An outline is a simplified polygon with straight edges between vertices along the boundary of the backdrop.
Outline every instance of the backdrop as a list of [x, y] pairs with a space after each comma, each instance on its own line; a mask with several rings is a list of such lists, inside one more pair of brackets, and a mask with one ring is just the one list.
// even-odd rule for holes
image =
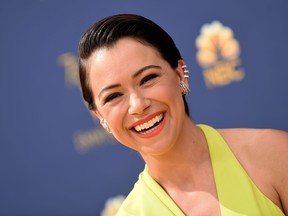
[[104, 208], [107, 200], [121, 195], [127, 196], [143, 167], [143, 161], [137, 153], [122, 146], [103, 131], [96, 120], [92, 118], [83, 102], [79, 89], [77, 73], [77, 48], [79, 39], [83, 32], [95, 22], [103, 17], [118, 13], [134, 13], [146, 16], [160, 25], [173, 37], [189, 68], [191, 92], [188, 99], [192, 117], [195, 122], [208, 124], [214, 127], [246, 127], [269, 128], [288, 130], [287, 117], [288, 103], [287, 38], [288, 2], [284, 0], [239, 1], [221, 0], [217, 1], [209, 0], [196, 1], [154, 0], [139, 1], [131, 0], [120, 1], [104, 0], [62, 1], [44, 0], [0, 0], [0, 7], [0, 104], [0, 216], [48, 216], [99, 215]]

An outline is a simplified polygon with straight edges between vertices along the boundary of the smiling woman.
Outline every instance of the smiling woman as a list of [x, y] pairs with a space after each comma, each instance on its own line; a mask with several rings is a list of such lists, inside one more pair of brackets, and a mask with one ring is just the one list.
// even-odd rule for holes
[[[179, 83], [183, 77], [183, 71], [181, 67], [183, 60], [179, 60], [179, 66], [174, 70], [152, 47], [144, 45], [133, 39], [124, 37], [120, 39], [114, 46], [107, 49], [103, 48], [93, 53], [87, 61], [88, 68], [87, 72], [93, 94], [94, 103], [97, 109], [93, 110], [94, 114], [100, 118], [105, 118], [113, 134], [121, 143], [142, 153], [148, 151], [154, 154], [158, 154], [173, 145], [173, 142], [168, 142], [155, 136], [164, 130], [165, 134], [169, 134], [173, 137], [177, 137], [181, 126], [180, 121], [175, 121], [180, 119], [172, 116], [176, 114], [185, 118], [184, 104]], [[185, 80], [187, 87], [188, 85], [187, 78]], [[166, 119], [172, 119], [168, 123]], [[178, 131], [173, 129], [178, 127]], [[149, 140], [142, 138], [150, 138]]]
[[81, 38], [79, 46], [80, 64], [79, 68], [81, 85], [84, 98], [87, 102], [92, 113], [99, 118], [103, 127], [112, 134], [122, 144], [140, 153], [146, 164], [143, 172], [139, 175], [139, 179], [116, 215], [251, 215], [283, 215], [288, 212], [288, 164], [286, 158], [288, 151], [288, 136], [286, 132], [273, 130], [247, 129], [215, 129], [206, 125], [197, 125], [189, 118], [189, 111], [185, 98], [190, 91], [188, 82], [189, 72], [186, 65], [172, 39], [163, 29], [151, 21], [141, 16], [129, 14], [121, 14], [108, 17], [101, 20], [88, 29]]

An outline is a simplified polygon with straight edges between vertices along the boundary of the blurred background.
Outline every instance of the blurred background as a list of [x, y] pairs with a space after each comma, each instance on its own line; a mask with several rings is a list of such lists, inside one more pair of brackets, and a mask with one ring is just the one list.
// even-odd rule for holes
[[288, 107], [288, 67], [287, 63], [288, 39], [288, 2], [284, 0], [240, 1], [221, 0], [217, 1], [207, 0], [198, 1], [184, 0], [179, 2], [172, 0], [158, 1], [150, 0], [142, 1], [128, 0], [124, 1], [100, 0], [60, 0], [0, 0], [0, 7], [0, 172], [0, 216], [80, 216], [101, 215], [107, 200], [121, 195], [126, 196], [133, 186], [143, 168], [144, 163], [137, 153], [124, 147], [103, 131], [97, 120], [93, 119], [83, 102], [79, 87], [77, 72], [77, 48], [79, 39], [84, 31], [94, 23], [103, 17], [119, 13], [135, 13], [151, 19], [164, 28], [173, 38], [189, 68], [191, 93], [188, 98], [192, 119], [197, 123], [205, 123], [217, 128], [232, 127], [274, 128], [288, 131], [287, 113]]

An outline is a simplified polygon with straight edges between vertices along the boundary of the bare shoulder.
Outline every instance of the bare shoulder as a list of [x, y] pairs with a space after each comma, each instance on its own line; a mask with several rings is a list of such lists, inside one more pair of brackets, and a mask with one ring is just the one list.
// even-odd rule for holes
[[288, 212], [288, 132], [274, 129], [254, 129], [245, 128], [241, 129], [220, 129], [218, 130], [225, 140], [230, 148], [254, 182], [265, 194], [287, 214]]
[[[257, 154], [264, 154], [269, 153], [269, 155], [275, 153], [282, 155], [286, 152], [288, 154], [288, 132], [279, 130], [271, 129], [263, 129], [241, 128], [233, 128], [231, 129], [218, 129], [219, 132], [223, 137], [231, 148], [235, 148], [236, 151], [239, 148], [243, 149], [246, 153]], [[287, 155], [286, 153], [285, 158], [286, 160]]]
[[[238, 145], [247, 145], [247, 147], [254, 147], [250, 145], [261, 145], [262, 147], [268, 145], [267, 147], [271, 146], [279, 148], [283, 147], [287, 147], [288, 143], [288, 132], [280, 130], [270, 129], [265, 129], [243, 128], [230, 128], [228, 129], [218, 129], [219, 132], [228, 143], [233, 145], [234, 141]], [[265, 147], [263, 150], [265, 151]]]
[[288, 169], [288, 162], [287, 158], [288, 154], [288, 132], [279, 130], [269, 129], [254, 129], [244, 128], [242, 129], [220, 129], [218, 130], [234, 153], [243, 163], [243, 164], [252, 162], [257, 165], [262, 166], [268, 167], [274, 170], [278, 170], [279, 168]]

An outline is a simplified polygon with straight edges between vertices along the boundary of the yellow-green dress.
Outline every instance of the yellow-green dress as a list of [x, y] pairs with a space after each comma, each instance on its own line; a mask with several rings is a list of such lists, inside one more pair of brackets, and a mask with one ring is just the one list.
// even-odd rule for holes
[[[222, 216], [284, 216], [284, 214], [278, 206], [276, 205], [260, 191], [250, 178], [239, 162], [231, 151], [227, 144], [219, 133], [212, 127], [205, 125], [198, 125], [203, 131], [207, 140], [214, 174], [220, 207]], [[184, 214], [171, 198], [155, 180], [150, 176], [146, 166], [143, 171], [139, 176], [138, 180], [120, 208], [116, 216], [184, 216]]]

